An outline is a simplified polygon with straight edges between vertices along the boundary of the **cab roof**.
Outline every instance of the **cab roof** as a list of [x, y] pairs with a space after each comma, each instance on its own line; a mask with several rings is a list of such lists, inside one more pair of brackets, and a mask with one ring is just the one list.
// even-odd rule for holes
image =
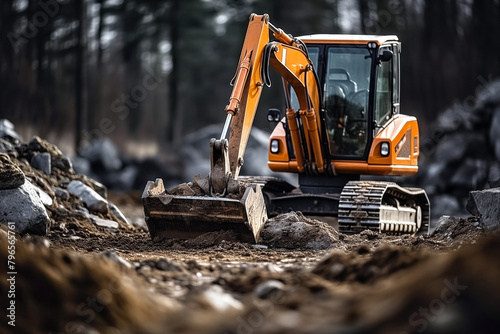
[[389, 41], [399, 41], [397, 35], [365, 35], [343, 34], [315, 34], [311, 35], [298, 36], [300, 37], [297, 37], [306, 43], [338, 44], [365, 44], [369, 42], [376, 42], [379, 46]]

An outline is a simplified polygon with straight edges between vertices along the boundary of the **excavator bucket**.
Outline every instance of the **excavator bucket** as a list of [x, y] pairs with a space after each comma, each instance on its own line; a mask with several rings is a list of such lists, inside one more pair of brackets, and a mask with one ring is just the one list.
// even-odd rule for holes
[[240, 241], [257, 243], [262, 229], [267, 219], [267, 214], [264, 199], [260, 185], [256, 184], [248, 185], [240, 198], [229, 198], [203, 195], [191, 196], [173, 194], [165, 189], [162, 178], [155, 181], [148, 181], [142, 196], [146, 221], [152, 240], [157, 241], [174, 238], [181, 239], [188, 239], [195, 238], [207, 232], [226, 230], [234, 231]]

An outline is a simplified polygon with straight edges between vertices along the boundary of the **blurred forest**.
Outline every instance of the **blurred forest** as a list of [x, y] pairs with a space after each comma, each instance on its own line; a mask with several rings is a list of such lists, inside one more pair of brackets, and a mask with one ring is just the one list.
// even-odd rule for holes
[[[437, 114], [454, 103], [470, 104], [479, 88], [498, 77], [500, 71], [500, 0], [183, 0], [2, 0], [0, 6], [0, 118], [9, 118], [26, 140], [34, 133], [49, 139], [67, 151], [75, 148], [75, 142], [84, 145], [108, 135], [121, 149], [143, 155], [154, 154], [157, 146], [174, 146], [180, 144], [183, 136], [208, 124], [224, 122], [224, 111], [231, 89], [229, 83], [235, 71], [249, 16], [252, 12], [269, 14], [273, 24], [296, 36], [317, 33], [397, 34], [402, 41], [402, 113], [417, 115], [424, 131]], [[283, 107], [280, 82], [275, 79], [273, 87], [264, 92], [256, 125], [267, 129], [266, 112], [269, 107]]]

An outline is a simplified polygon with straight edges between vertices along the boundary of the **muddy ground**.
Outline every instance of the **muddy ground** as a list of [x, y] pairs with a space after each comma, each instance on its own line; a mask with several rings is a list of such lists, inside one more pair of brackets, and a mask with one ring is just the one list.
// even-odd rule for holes
[[[64, 217], [54, 217], [49, 235], [43, 237], [19, 235], [16, 243], [15, 308], [15, 327], [10, 326], [4, 316], [0, 328], [1, 333], [347, 333], [497, 333], [499, 321], [500, 238], [496, 232], [485, 234], [475, 218], [450, 218], [430, 236], [389, 236], [366, 231], [356, 235], [343, 235], [322, 225], [335, 240], [328, 249], [314, 250], [295, 248], [287, 244], [254, 245], [240, 242], [229, 232], [210, 233], [190, 241], [173, 240], [153, 244], [146, 230], [122, 225], [116, 230], [100, 228], [84, 220], [64, 224]], [[139, 226], [143, 215], [139, 193], [117, 194], [109, 193], [108, 198], [120, 208], [128, 218]], [[0, 237], [2, 300], [13, 289], [7, 273], [7, 229], [3, 228]], [[3, 311], [9, 307], [2, 302]]]

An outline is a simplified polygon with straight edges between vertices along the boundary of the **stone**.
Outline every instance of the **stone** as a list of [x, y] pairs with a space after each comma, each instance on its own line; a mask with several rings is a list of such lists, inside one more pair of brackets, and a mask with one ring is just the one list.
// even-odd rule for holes
[[132, 268], [132, 264], [128, 261], [124, 259], [116, 253], [108, 250], [109, 251], [104, 251], [100, 253], [99, 254], [123, 267], [130, 268], [128, 269]]
[[285, 289], [285, 285], [281, 281], [275, 280], [269, 280], [260, 284], [254, 289], [253, 294], [257, 297], [261, 299], [266, 299], [279, 292], [281, 292]]
[[490, 187], [491, 188], [495, 188], [500, 187], [500, 162], [494, 162], [490, 164], [488, 175], [488, 183]]
[[494, 155], [497, 161], [500, 161], [500, 107], [497, 107], [493, 115], [489, 131], [489, 140], [493, 148]]
[[0, 153], [5, 153], [11, 156], [16, 158], [18, 157], [18, 153], [13, 144], [2, 138], [0, 138]]
[[38, 195], [39, 195], [40, 199], [45, 206], [51, 206], [53, 203], [53, 201], [51, 197], [45, 192], [37, 186], [35, 185], [33, 185], [34, 188]]
[[140, 172], [137, 167], [133, 165], [130, 165], [125, 167], [118, 171], [109, 173], [101, 176], [102, 180], [111, 188], [117, 191], [123, 191], [131, 189], [133, 186], [137, 176]]
[[500, 188], [493, 188], [480, 191], [473, 191], [469, 192], [469, 196], [466, 207], [467, 211], [471, 214], [479, 218], [480, 224], [485, 231], [495, 229], [500, 226]]
[[182, 271], [182, 268], [177, 264], [173, 262], [163, 258], [157, 261], [155, 265], [156, 269], [163, 271]]
[[28, 233], [36, 235], [45, 235], [50, 225], [50, 219], [34, 185], [32, 185], [30, 181], [26, 180], [20, 187], [13, 189], [0, 190], [0, 219], [3, 223], [14, 222], [16, 230], [22, 234]]
[[488, 183], [491, 189], [492, 188], [499, 188], [500, 186], [500, 178], [495, 181], [488, 181]]
[[40, 153], [33, 155], [33, 156], [30, 163], [32, 167], [40, 170], [44, 172], [45, 174], [50, 175], [51, 173], [51, 157], [50, 153], [46, 152], [42, 152], [44, 153]]
[[97, 216], [92, 214], [88, 214], [87, 216], [91, 221], [91, 222], [95, 224], [96, 226], [115, 230], [119, 228], [119, 223], [116, 222], [111, 220], [103, 219]]
[[113, 172], [119, 170], [122, 166], [122, 162], [119, 155], [119, 151], [113, 143], [109, 138], [106, 137], [101, 140], [93, 141], [90, 145], [79, 152], [81, 157], [88, 159], [92, 165], [93, 169], [99, 170], [103, 170], [107, 172]]
[[127, 224], [131, 225], [128, 220], [125, 216], [119, 209], [116, 205], [110, 202], [108, 202], [108, 205], [109, 209], [115, 216], [120, 221]]
[[84, 202], [85, 206], [92, 212], [98, 212], [104, 214], [108, 212], [108, 202], [104, 198], [91, 188], [80, 181], [74, 180], [68, 184], [67, 189], [69, 193], [77, 197]]
[[148, 232], [148, 228], [144, 218], [138, 217], [131, 221], [132, 226], [136, 229], [138, 230], [142, 230], [146, 232]]
[[479, 133], [471, 131], [464, 131], [457, 133], [451, 134], [445, 138], [443, 140], [436, 148], [435, 156], [440, 161], [446, 162], [448, 166], [453, 163], [461, 160], [466, 157], [475, 158], [481, 158], [488, 155], [486, 135], [480, 132]]
[[453, 196], [446, 194], [438, 195], [432, 197], [430, 201], [431, 203], [431, 215], [433, 219], [437, 219], [443, 215], [452, 213], [456, 214], [462, 211], [460, 204], [457, 198]]
[[425, 187], [426, 192], [430, 195], [440, 192], [446, 188], [447, 184], [447, 180], [444, 176], [446, 172], [447, 168], [447, 162], [443, 161], [438, 161], [434, 162], [430, 162], [425, 166], [421, 167], [422, 173], [422, 183]]
[[88, 185], [101, 196], [106, 199], [107, 197], [107, 187], [101, 183], [91, 178], [84, 175], [82, 177], [83, 182]]
[[487, 180], [488, 174], [488, 164], [486, 161], [478, 159], [471, 159], [467, 158], [459, 164], [458, 168], [451, 178], [450, 184], [459, 188], [464, 188], [468, 190], [478, 189], [482, 189]]
[[476, 105], [476, 109], [486, 108], [489, 105], [500, 105], [500, 81], [498, 79], [484, 86], [482, 90], [477, 95]]
[[69, 200], [70, 196], [69, 192], [67, 190], [57, 187], [56, 186], [53, 190], [56, 197], [60, 198], [60, 199], [65, 201]]
[[19, 187], [25, 183], [25, 176], [23, 172], [10, 158], [7, 154], [0, 153], [0, 190], [5, 189], [14, 189]]
[[22, 138], [15, 132], [13, 123], [6, 119], [1, 119], [0, 122], [0, 138], [6, 138], [20, 142], [22, 142]]
[[244, 305], [240, 301], [236, 299], [230, 294], [224, 291], [222, 287], [218, 285], [210, 285], [200, 293], [198, 301], [203, 307], [219, 312], [224, 312], [241, 311], [244, 309]]
[[42, 139], [35, 135], [29, 142], [27, 146], [28, 151], [32, 153], [39, 152], [45, 152], [50, 153], [51, 157], [51, 167], [59, 169], [66, 172], [74, 172], [72, 166], [70, 159], [65, 156], [56, 146]]
[[91, 174], [91, 165], [89, 160], [85, 158], [78, 156], [74, 156], [70, 158], [73, 168], [76, 174], [77, 173], [87, 175]]

